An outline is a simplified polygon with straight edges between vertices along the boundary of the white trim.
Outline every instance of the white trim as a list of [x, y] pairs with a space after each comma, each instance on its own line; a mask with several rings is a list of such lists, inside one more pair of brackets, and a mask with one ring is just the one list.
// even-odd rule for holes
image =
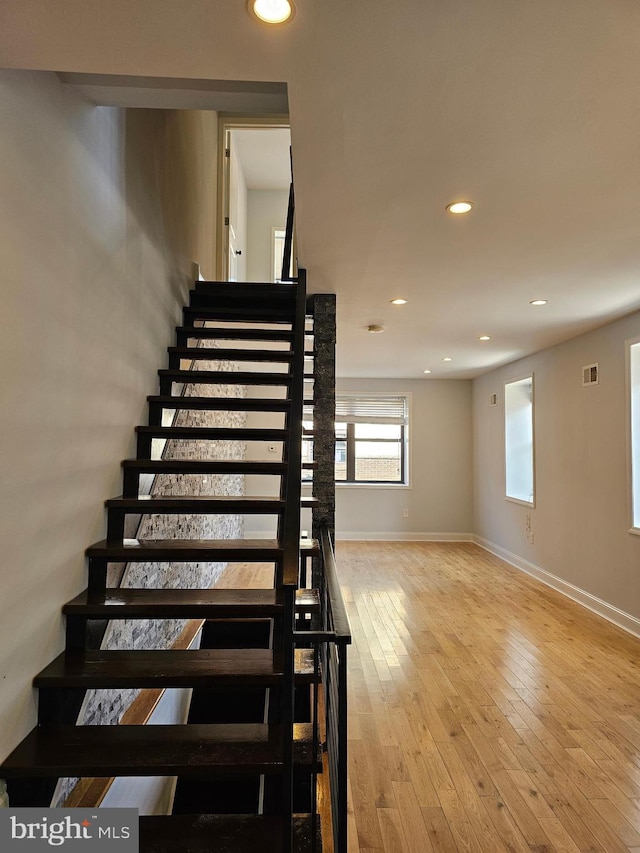
[[640, 528], [635, 526], [634, 497], [634, 487], [633, 434], [633, 396], [632, 387], [631, 352], [632, 348], [640, 343], [640, 336], [625, 340], [625, 373], [626, 417], [626, 451], [627, 473], [627, 497], [629, 524], [629, 533], [640, 534]]
[[386, 481], [374, 482], [353, 482], [341, 481], [335, 480], [335, 488], [360, 489], [388, 489], [392, 490], [405, 489], [413, 489], [413, 486], [406, 483], [394, 483]]
[[622, 629], [640, 638], [640, 619], [635, 617], [578, 587], [552, 574], [512, 552], [475, 534], [471, 537], [473, 542], [511, 565], [555, 590]]
[[507, 501], [532, 508], [535, 508], [535, 503], [532, 501], [527, 501], [506, 495], [505, 495], [504, 499]]
[[358, 532], [346, 531], [344, 532], [336, 531], [336, 540], [353, 541], [419, 541], [442, 542], [469, 542], [473, 541], [473, 533], [451, 532], [374, 532], [366, 531]]

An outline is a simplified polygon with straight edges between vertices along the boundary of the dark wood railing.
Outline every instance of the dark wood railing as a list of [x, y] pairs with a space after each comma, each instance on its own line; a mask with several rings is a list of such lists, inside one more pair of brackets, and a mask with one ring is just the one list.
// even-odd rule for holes
[[[346, 853], [347, 849], [347, 647], [351, 642], [351, 630], [338, 579], [333, 545], [328, 527], [324, 525], [321, 530], [321, 570], [318, 574], [321, 609], [318, 630], [298, 631], [294, 634], [297, 645], [313, 646], [315, 664], [322, 679], [324, 714], [321, 722], [318, 691], [314, 691], [314, 745], [321, 740], [320, 723], [324, 726], [324, 747], [327, 756], [329, 789], [334, 853]], [[312, 832], [313, 845], [312, 849], [315, 853], [316, 833]], [[317, 818], [314, 804], [313, 823], [314, 828]]]
[[281, 277], [281, 281], [285, 282], [290, 281], [295, 281], [296, 277], [292, 275], [291, 271], [292, 261], [295, 214], [295, 202], [294, 185], [292, 180], [290, 185], [286, 227]]

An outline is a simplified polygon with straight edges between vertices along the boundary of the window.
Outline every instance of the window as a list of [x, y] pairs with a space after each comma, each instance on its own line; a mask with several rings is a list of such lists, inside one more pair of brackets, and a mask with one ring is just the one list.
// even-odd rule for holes
[[407, 484], [408, 400], [406, 396], [386, 396], [340, 395], [336, 400], [336, 413], [335, 478], [337, 483], [384, 483]]
[[[280, 283], [282, 279], [282, 272], [286, 234], [286, 229], [282, 228], [272, 227], [271, 231], [272, 237], [271, 251], [272, 263], [272, 281], [275, 283]], [[294, 267], [293, 246], [292, 248], [289, 275], [293, 277], [294, 271]]]
[[629, 419], [631, 464], [631, 525], [633, 532], [640, 532], [640, 340], [628, 344], [629, 387], [630, 393]]
[[272, 282], [277, 283], [281, 282], [285, 237], [285, 229], [273, 227], [272, 230]]
[[534, 504], [534, 393], [533, 374], [522, 379], [505, 384], [505, 453], [506, 497], [530, 505]]

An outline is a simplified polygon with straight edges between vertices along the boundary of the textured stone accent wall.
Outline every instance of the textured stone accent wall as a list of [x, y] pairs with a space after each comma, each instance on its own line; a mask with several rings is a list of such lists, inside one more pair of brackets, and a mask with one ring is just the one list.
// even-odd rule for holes
[[314, 459], [318, 466], [314, 473], [313, 495], [319, 500], [312, 513], [312, 536], [318, 539], [321, 522], [326, 522], [331, 530], [335, 530], [335, 484], [334, 480], [335, 450], [335, 356], [336, 334], [336, 299], [334, 294], [317, 294], [310, 297], [314, 326], [314, 443], [313, 447]]

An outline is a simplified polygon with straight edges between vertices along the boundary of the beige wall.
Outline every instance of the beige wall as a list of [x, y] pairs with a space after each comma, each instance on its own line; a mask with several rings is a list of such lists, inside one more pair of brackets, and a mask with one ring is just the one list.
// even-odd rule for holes
[[[474, 381], [474, 531], [487, 542], [507, 551], [506, 556], [574, 597], [636, 631], [640, 627], [602, 605], [602, 601], [640, 620], [640, 537], [629, 534], [626, 391], [625, 386], [625, 340], [640, 335], [640, 312], [626, 318], [482, 376]], [[535, 468], [536, 506], [532, 509], [504, 499], [504, 382], [519, 378], [531, 372], [535, 373]], [[583, 388], [581, 367], [599, 361], [600, 384]], [[534, 543], [528, 541], [525, 529], [527, 513], [531, 515]], [[489, 404], [490, 393], [498, 394], [498, 406], [491, 408]]]
[[156, 370], [167, 363], [165, 350], [181, 311], [193, 260], [201, 262], [204, 274], [213, 276], [216, 114], [168, 113], [97, 108], [60, 86], [56, 75], [32, 72], [0, 72], [0, 276], [2, 319], [0, 346], [3, 367], [0, 518], [2, 614], [0, 626], [0, 756], [4, 755], [35, 722], [35, 697], [30, 680], [63, 646], [62, 604], [86, 586], [84, 547], [105, 535], [103, 500], [121, 492], [120, 460], [133, 452], [133, 427], [146, 418], [145, 396], [157, 389]]
[[247, 281], [268, 282], [272, 280], [272, 228], [285, 228], [286, 224], [289, 192], [280, 190], [249, 190], [248, 195], [247, 269]]
[[[472, 529], [471, 481], [472, 469], [471, 382], [463, 380], [391, 380], [339, 379], [337, 392], [363, 392], [412, 393], [410, 434], [410, 487], [336, 486], [336, 533], [338, 537], [369, 538], [417, 538], [440, 534], [453, 538], [460, 535], [468, 537]], [[405, 508], [410, 512], [407, 518], [402, 515]]]

